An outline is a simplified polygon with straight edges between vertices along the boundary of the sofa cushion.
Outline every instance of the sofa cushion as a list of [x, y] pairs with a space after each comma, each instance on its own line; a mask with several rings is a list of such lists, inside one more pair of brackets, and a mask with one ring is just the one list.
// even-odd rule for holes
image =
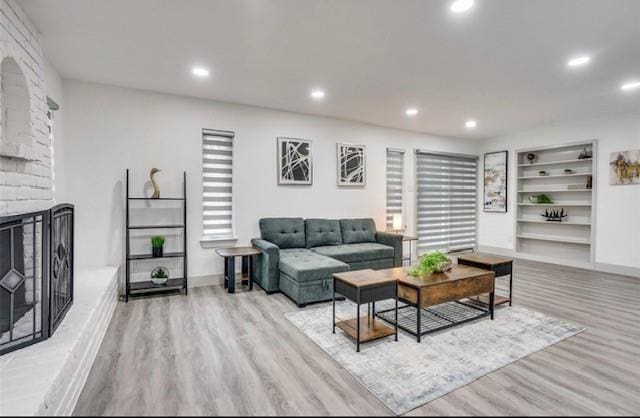
[[375, 242], [376, 227], [373, 219], [367, 218], [362, 219], [341, 219], [340, 221], [342, 236], [342, 240], [344, 244], [371, 242]]
[[289, 248], [304, 248], [306, 243], [305, 240], [304, 222], [302, 218], [262, 218], [259, 223], [262, 239], [272, 242], [282, 249]]
[[306, 247], [309, 248], [327, 245], [337, 245], [342, 244], [342, 237], [340, 224], [338, 220], [322, 219], [306, 219], [305, 222]]
[[376, 243], [359, 243], [355, 244], [349, 244], [330, 246], [324, 246], [311, 249], [318, 254], [333, 258], [346, 263], [362, 262], [395, 257], [394, 256], [394, 248], [392, 247]]
[[331, 278], [332, 274], [349, 270], [349, 266], [342, 262], [332, 258], [323, 256], [307, 249], [287, 249], [280, 252], [279, 268], [281, 272], [291, 277], [299, 282], [304, 282]]

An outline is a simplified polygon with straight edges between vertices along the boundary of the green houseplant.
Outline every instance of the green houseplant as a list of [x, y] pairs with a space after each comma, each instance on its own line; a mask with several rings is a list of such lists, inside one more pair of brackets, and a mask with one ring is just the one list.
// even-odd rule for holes
[[450, 258], [438, 251], [434, 251], [423, 255], [420, 259], [417, 265], [412, 268], [409, 272], [410, 275], [417, 277], [425, 276], [437, 272], [442, 272], [448, 270], [452, 263]]
[[163, 247], [166, 240], [167, 239], [163, 236], [157, 235], [159, 236], [155, 236], [151, 237], [152, 255], [154, 257], [162, 257], [163, 255]]
[[159, 266], [152, 271], [151, 275], [151, 279], [154, 284], [159, 285], [164, 285], [168, 282], [169, 274], [168, 269], [164, 268], [166, 267]]

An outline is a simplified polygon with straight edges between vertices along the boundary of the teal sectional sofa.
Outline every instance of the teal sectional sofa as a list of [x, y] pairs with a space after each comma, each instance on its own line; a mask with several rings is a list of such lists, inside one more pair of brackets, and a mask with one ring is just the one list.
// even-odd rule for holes
[[256, 258], [253, 265], [254, 279], [267, 293], [282, 292], [301, 307], [311, 303], [330, 300], [332, 296], [332, 274], [351, 270], [368, 269], [380, 269], [402, 266], [402, 235], [376, 231], [374, 219], [340, 219], [264, 218], [259, 221], [261, 237], [252, 240], [253, 246], [261, 250], [263, 254]]

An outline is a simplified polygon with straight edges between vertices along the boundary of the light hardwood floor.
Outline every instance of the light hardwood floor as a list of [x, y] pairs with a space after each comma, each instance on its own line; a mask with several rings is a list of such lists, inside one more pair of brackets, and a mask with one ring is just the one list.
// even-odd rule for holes
[[[267, 295], [260, 289], [228, 296], [220, 286], [191, 289], [190, 295], [143, 299], [119, 304], [75, 411], [77, 415], [391, 415], [390, 411], [324, 352], [284, 318], [283, 314], [298, 309], [283, 295]], [[408, 415], [640, 415], [640, 279], [518, 260], [515, 264], [514, 303], [587, 326], [585, 332], [492, 373], [471, 384], [412, 411]]]

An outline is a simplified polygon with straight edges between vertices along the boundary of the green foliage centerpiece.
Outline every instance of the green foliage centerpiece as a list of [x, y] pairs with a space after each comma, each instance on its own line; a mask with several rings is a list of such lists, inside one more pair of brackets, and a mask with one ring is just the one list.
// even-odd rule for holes
[[414, 266], [409, 272], [410, 275], [417, 277], [421, 277], [437, 272], [442, 272], [448, 270], [451, 266], [452, 262], [450, 258], [438, 251], [434, 251], [423, 255], [420, 259], [417, 265]]

